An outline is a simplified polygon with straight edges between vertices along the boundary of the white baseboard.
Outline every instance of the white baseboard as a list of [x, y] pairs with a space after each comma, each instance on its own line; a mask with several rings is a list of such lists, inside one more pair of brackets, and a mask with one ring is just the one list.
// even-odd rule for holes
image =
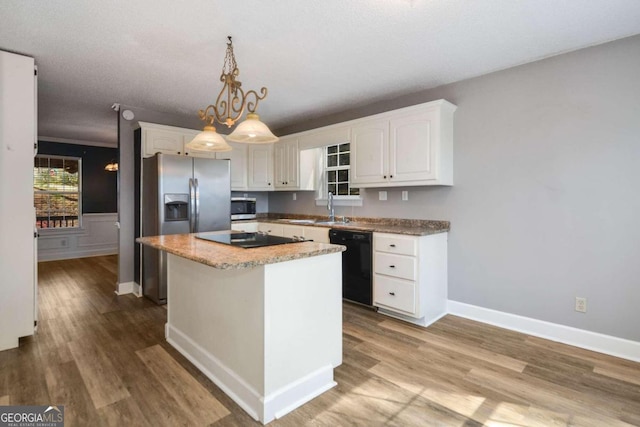
[[38, 251], [38, 262], [53, 261], [82, 258], [99, 256], [116, 255], [118, 254], [118, 247], [113, 248], [86, 249], [75, 251], [46, 252], [42, 251]]
[[448, 300], [448, 310], [450, 314], [512, 330], [534, 336], [622, 358], [640, 363], [640, 342], [629, 340], [544, 321], [481, 307], [455, 301]]
[[125, 282], [119, 283], [117, 284], [117, 288], [115, 292], [118, 295], [123, 295], [132, 293], [139, 297], [141, 296], [140, 291], [140, 286], [136, 283], [132, 281], [130, 282]]
[[378, 306], [378, 313], [401, 320], [421, 326], [426, 327], [434, 323], [449, 313], [445, 311], [431, 318], [425, 316], [421, 318], [415, 318], [405, 315], [388, 310]]
[[286, 386], [268, 395], [263, 396], [223, 363], [192, 340], [188, 336], [169, 324], [165, 325], [165, 334], [168, 342], [191, 362], [254, 419], [266, 424], [275, 419], [283, 416], [338, 384], [333, 379], [333, 366], [329, 365], [309, 374]]

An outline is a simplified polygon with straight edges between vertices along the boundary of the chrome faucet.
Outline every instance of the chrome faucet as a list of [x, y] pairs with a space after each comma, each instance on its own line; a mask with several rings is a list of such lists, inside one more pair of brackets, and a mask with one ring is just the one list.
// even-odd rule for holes
[[333, 196], [332, 192], [328, 192], [328, 201], [327, 208], [329, 211], [329, 221], [334, 222], [335, 220], [335, 214], [333, 202]]

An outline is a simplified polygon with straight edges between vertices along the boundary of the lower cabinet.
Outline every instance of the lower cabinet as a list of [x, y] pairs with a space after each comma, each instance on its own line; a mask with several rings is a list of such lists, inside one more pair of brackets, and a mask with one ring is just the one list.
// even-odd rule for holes
[[281, 224], [264, 222], [260, 222], [257, 227], [257, 231], [273, 235], [292, 238], [303, 238], [306, 240], [313, 240], [314, 242], [325, 243], [329, 243], [329, 228], [314, 226], [304, 226], [285, 224]]
[[373, 266], [373, 303], [381, 313], [420, 325], [427, 326], [446, 314], [447, 306], [447, 232], [425, 236], [412, 236], [381, 233], [374, 233], [373, 244], [374, 255]]

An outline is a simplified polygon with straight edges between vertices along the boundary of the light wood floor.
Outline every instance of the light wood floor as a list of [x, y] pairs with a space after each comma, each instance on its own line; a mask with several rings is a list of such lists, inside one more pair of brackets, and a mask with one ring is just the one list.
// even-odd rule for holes
[[[597, 426], [640, 425], [640, 364], [449, 316], [426, 329], [411, 326], [356, 306], [344, 304], [344, 363], [334, 372], [338, 386], [272, 424], [278, 426], [470, 426], [480, 425], [555, 426], [574, 425]], [[199, 371], [164, 341], [165, 309], [139, 297], [115, 296], [116, 260], [115, 256], [40, 263], [39, 328], [37, 335], [23, 339], [19, 348], [0, 352], [0, 405], [13, 404], [29, 405], [64, 404], [67, 426], [167, 426], [182, 425], [245, 426], [258, 425]]]

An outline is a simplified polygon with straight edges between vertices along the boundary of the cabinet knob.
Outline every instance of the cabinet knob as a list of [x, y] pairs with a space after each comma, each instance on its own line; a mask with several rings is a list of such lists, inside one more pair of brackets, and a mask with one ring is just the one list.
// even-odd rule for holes
[[390, 265], [389, 268], [395, 268], [395, 265]]
[[269, 181], [268, 185], [270, 186], [271, 184]]
[[394, 244], [389, 244], [390, 247], [394, 248], [397, 246]]
[[385, 179], [388, 177], [385, 175], [383, 175], [383, 178]]
[[177, 152], [177, 154], [181, 154], [181, 152]]
[[389, 295], [394, 296], [395, 296], [395, 293], [393, 292], [389, 292]]
[[393, 178], [393, 175], [390, 175], [390, 178]]

